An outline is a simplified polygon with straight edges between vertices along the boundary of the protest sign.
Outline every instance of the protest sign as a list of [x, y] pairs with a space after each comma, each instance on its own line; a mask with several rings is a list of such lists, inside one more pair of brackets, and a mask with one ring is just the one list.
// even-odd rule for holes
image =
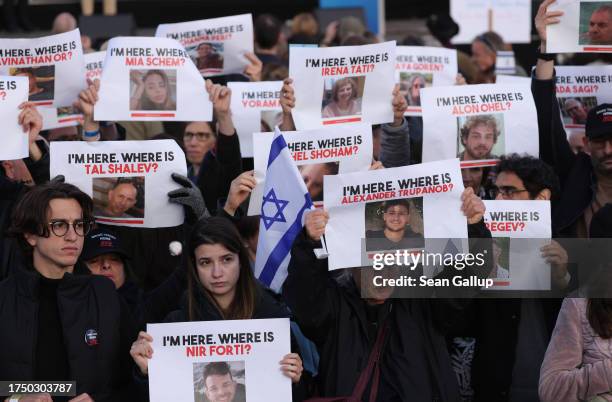
[[378, 44], [327, 48], [292, 48], [289, 60], [289, 69], [296, 95], [295, 108], [291, 111], [297, 130], [311, 129], [327, 125], [364, 121], [372, 124], [387, 123], [393, 121], [393, 113], [391, 103], [394, 84], [395, 41]]
[[547, 25], [547, 38], [546, 49], [547, 53], [582, 52], [604, 53], [612, 51], [612, 31], [608, 27], [612, 22], [612, 1], [590, 0], [557, 0], [548, 7], [548, 11], [561, 11], [565, 13], [560, 17], [560, 23]]
[[[361, 241], [365, 239], [366, 250], [421, 248], [424, 246], [424, 238], [467, 238], [467, 221], [460, 210], [461, 206], [460, 196], [463, 190], [463, 186], [458, 159], [452, 159], [402, 167], [327, 176], [324, 179], [324, 206], [330, 216], [325, 235], [329, 256], [329, 270], [362, 266], [361, 254], [355, 250], [363, 250]], [[392, 225], [394, 231], [403, 233], [399, 242], [388, 239], [384, 229]]]
[[94, 108], [95, 120], [103, 121], [210, 121], [212, 117], [212, 105], [206, 92], [204, 81], [181, 44], [175, 40], [167, 38], [127, 37], [119, 37], [111, 39], [103, 64], [104, 68], [100, 82], [99, 99]]
[[494, 265], [489, 276], [493, 281], [494, 286], [488, 289], [537, 290], [550, 290], [550, 265], [542, 258], [540, 248], [545, 245], [550, 243], [551, 231], [550, 202], [535, 200], [524, 201], [506, 200], [485, 201], [486, 212], [484, 217], [486, 226], [491, 232], [493, 239], [493, 259]]
[[73, 106], [67, 106], [65, 107], [42, 107], [38, 109], [43, 119], [43, 130], [47, 130], [64, 127], [75, 126], [83, 123], [83, 115], [78, 109]]
[[[323, 177], [327, 175], [368, 170], [372, 160], [372, 131], [370, 125], [362, 123], [353, 123], [331, 128], [324, 128], [311, 130], [282, 132], [295, 162], [304, 180], [315, 206], [321, 206], [323, 199]], [[273, 138], [273, 133], [253, 133], [255, 178], [258, 184], [251, 194], [248, 215], [260, 215], [266, 173], [270, 149]]]
[[453, 44], [470, 44], [476, 37], [484, 32], [493, 31], [499, 34], [506, 43], [531, 43], [531, 0], [450, 0], [450, 14], [459, 26], [459, 33], [451, 39]]
[[[83, 121], [83, 116], [81, 112], [71, 104], [60, 107], [56, 107], [40, 108], [39, 111], [43, 118], [43, 130], [80, 125]], [[84, 60], [86, 71], [86, 78], [92, 80], [101, 78], [102, 66], [106, 51], [101, 51], [84, 54]], [[73, 100], [76, 101], [78, 97]]]
[[[291, 380], [281, 372], [279, 363], [290, 351], [290, 326], [288, 318], [268, 319], [203, 321], [156, 324], [147, 324], [147, 332], [152, 336], [154, 353], [148, 366], [150, 400], [154, 402], [179, 401], [212, 401], [223, 400], [235, 402], [284, 402], [292, 400], [292, 391]], [[226, 387], [216, 385], [219, 381], [228, 383]], [[223, 396], [218, 393], [222, 387]], [[209, 375], [213, 371], [218, 375]]]
[[29, 100], [43, 106], [58, 106], [71, 105], [77, 98], [79, 92], [86, 86], [83, 53], [79, 29], [51, 36], [29, 39], [0, 39], [0, 75], [23, 76], [29, 78]]
[[421, 91], [423, 107], [423, 161], [427, 162], [455, 157], [460, 157], [462, 167], [478, 167], [495, 165], [500, 155], [516, 152], [529, 154], [537, 157], [539, 153], [537, 115], [534, 100], [529, 86], [489, 84], [426, 88]]
[[568, 129], [583, 129], [586, 122], [588, 111], [599, 104], [612, 102], [612, 66], [556, 66], [556, 91], [564, 125]]
[[397, 46], [396, 51], [396, 63], [395, 68], [397, 81], [400, 85], [400, 91], [406, 99], [408, 105], [405, 115], [421, 115], [421, 110], [420, 89], [432, 86], [443, 86], [454, 85], [458, 70], [457, 61], [457, 50], [434, 47], [409, 46]]
[[211, 76], [242, 73], [249, 62], [243, 55], [248, 52], [254, 53], [253, 46], [254, 40], [252, 18], [251, 14], [240, 15], [171, 24], [162, 24], [158, 26], [155, 36], [171, 38], [179, 41], [188, 53], [196, 67], [203, 76]]
[[280, 98], [280, 92], [283, 84], [282, 81], [270, 81], [268, 82], [229, 82], [228, 85], [232, 92], [231, 104], [232, 116], [233, 121], [240, 139], [241, 155], [244, 157], [253, 157], [253, 133], [262, 132], [272, 132], [275, 126], [281, 124], [282, 116], [282, 110], [279, 102]]
[[22, 103], [27, 101], [28, 97], [28, 81], [26, 77], [18, 77], [4, 76], [0, 78], [0, 109], [1, 115], [0, 119], [3, 121], [2, 142], [2, 147], [0, 147], [0, 160], [12, 160], [24, 158], [28, 156], [28, 133], [24, 133], [22, 126], [18, 124], [18, 119], [20, 112], [18, 106]]
[[178, 205], [169, 203], [167, 193], [179, 187], [171, 178], [171, 172], [186, 175], [186, 166], [185, 155], [174, 140], [151, 140], [147, 141], [63, 142], [51, 142], [50, 155], [50, 177], [60, 174], [64, 175], [67, 182], [73, 184], [92, 197], [94, 204], [94, 213], [97, 221], [104, 224], [142, 227], [170, 227], [182, 224], [184, 215], [182, 207]]
[[99, 51], [97, 52], [86, 53], [84, 56], [85, 65], [86, 69], [86, 78], [91, 80], [100, 79], [102, 74], [103, 66], [104, 59], [106, 55], [106, 51]]

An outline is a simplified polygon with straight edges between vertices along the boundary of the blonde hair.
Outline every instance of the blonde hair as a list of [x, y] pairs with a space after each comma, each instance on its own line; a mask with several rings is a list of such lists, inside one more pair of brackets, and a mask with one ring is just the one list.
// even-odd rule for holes
[[293, 35], [300, 34], [311, 36], [316, 36], [318, 33], [319, 26], [314, 16], [311, 13], [305, 12], [304, 13], [300, 13], [294, 16], [292, 20], [291, 30]]
[[351, 77], [346, 77], [340, 79], [335, 82], [332, 91], [332, 97], [333, 101], [338, 102], [338, 93], [341, 87], [345, 86], [346, 84], [350, 84], [352, 91], [351, 95], [351, 99], [356, 99], [358, 94], [357, 95], [358, 90], [357, 83], [355, 79]]

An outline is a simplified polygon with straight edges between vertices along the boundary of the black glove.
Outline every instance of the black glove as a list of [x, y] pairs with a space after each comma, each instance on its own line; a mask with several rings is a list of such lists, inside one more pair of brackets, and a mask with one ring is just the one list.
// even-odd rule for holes
[[185, 207], [186, 219], [188, 223], [194, 223], [203, 218], [211, 216], [206, 207], [203, 197], [199, 189], [186, 177], [176, 173], [172, 173], [171, 176], [174, 181], [184, 187], [168, 192], [169, 202], [182, 205]]

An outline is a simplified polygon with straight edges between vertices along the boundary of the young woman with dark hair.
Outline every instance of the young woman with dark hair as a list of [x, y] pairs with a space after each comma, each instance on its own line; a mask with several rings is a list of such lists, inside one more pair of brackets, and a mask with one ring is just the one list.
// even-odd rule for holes
[[[220, 217], [211, 217], [199, 221], [191, 233], [188, 244], [187, 270], [188, 286], [186, 295], [180, 309], [172, 313], [166, 318], [167, 322], [204, 321], [278, 318], [289, 317], [289, 310], [256, 280], [250, 267], [247, 251], [235, 226], [228, 219]], [[148, 333], [140, 332], [138, 340], [133, 345], [130, 353], [143, 375], [148, 375], [148, 360], [153, 356], [152, 338]], [[303, 368], [300, 356], [294, 352], [284, 356], [280, 363], [282, 372], [295, 383], [300, 381]]]

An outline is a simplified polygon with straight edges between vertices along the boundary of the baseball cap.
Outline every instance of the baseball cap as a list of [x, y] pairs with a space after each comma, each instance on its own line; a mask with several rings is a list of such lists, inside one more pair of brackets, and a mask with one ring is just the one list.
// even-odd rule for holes
[[96, 229], [89, 232], [85, 239], [83, 250], [81, 254], [81, 259], [86, 261], [104, 254], [114, 253], [120, 255], [124, 259], [129, 259], [128, 255], [121, 246], [119, 237], [111, 231], [106, 229]]
[[585, 134], [588, 139], [598, 139], [612, 136], [612, 104], [605, 103], [591, 109], [588, 113], [585, 129]]

